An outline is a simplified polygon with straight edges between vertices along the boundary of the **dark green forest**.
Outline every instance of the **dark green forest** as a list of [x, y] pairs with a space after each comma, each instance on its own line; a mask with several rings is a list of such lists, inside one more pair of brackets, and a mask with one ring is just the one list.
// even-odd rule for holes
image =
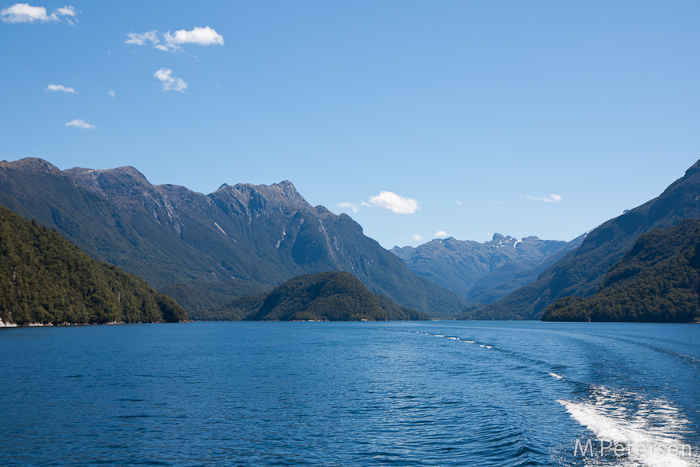
[[632, 248], [604, 277], [596, 294], [588, 298], [572, 297], [562, 298], [547, 309], [541, 320], [548, 321], [615, 321], [638, 322], [687, 322], [700, 321], [700, 305], [699, 301], [700, 283], [700, 220], [688, 219], [671, 228], [653, 230], [639, 237]]
[[129, 274], [115, 267], [94, 260], [57, 233], [23, 218], [0, 206], [0, 316], [3, 321], [23, 325], [32, 323], [49, 324], [101, 324], [113, 322], [137, 323], [142, 322], [178, 322], [187, 319], [186, 312], [175, 300], [154, 290], [142, 279]]
[[430, 318], [427, 314], [400, 306], [388, 298], [370, 291], [356, 277], [346, 272], [326, 272], [297, 276], [275, 288], [268, 294], [259, 294], [235, 300], [220, 310], [192, 315], [194, 319], [220, 320], [297, 321], [309, 320], [332, 321], [426, 320]]

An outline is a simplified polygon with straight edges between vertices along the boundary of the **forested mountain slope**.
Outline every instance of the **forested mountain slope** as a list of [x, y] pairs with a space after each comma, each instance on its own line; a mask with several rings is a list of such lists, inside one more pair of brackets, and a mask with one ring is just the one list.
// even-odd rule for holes
[[176, 322], [186, 319], [186, 311], [171, 298], [156, 292], [142, 279], [91, 258], [55, 232], [24, 219], [0, 205], [0, 317], [4, 323], [26, 324], [37, 323], [43, 324], [88, 323], [99, 324], [113, 322]]
[[631, 250], [605, 275], [596, 294], [587, 298], [567, 297], [560, 299], [546, 310], [541, 319], [551, 321], [622, 321], [645, 322], [685, 322], [700, 321], [700, 220], [688, 219], [671, 228], [653, 230], [639, 237]]

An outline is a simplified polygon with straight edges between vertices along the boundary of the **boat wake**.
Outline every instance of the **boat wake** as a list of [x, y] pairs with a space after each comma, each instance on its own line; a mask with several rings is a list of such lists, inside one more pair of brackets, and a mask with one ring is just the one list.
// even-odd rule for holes
[[[556, 450], [561, 456], [557, 461], [566, 465], [633, 467], [700, 467], [700, 447], [697, 443], [697, 435], [692, 428], [694, 423], [687, 419], [682, 410], [666, 399], [645, 395], [642, 387], [638, 393], [633, 390], [619, 389], [612, 390], [608, 387], [578, 380], [575, 375], [567, 374], [567, 366], [508, 349], [474, 336], [459, 337], [445, 333], [400, 330], [469, 345], [475, 349], [481, 349], [515, 361], [519, 364], [510, 368], [521, 368], [531, 375], [539, 373], [576, 394], [575, 399], [565, 400], [561, 391], [554, 389], [552, 402], [557, 401], [564, 407], [571, 418], [588, 430], [588, 436], [584, 435], [561, 451]], [[688, 364], [692, 357], [684, 356], [681, 360]], [[679, 359], [679, 355], [673, 354], [672, 358]], [[654, 352], [660, 349], [648, 348]], [[578, 399], [583, 393], [583, 400]]]
[[687, 427], [689, 422], [678, 409], [661, 399], [647, 400], [635, 393], [617, 394], [603, 387], [594, 387], [591, 400], [585, 402], [559, 401], [573, 418], [596, 436], [595, 440], [577, 439], [573, 455], [585, 458], [586, 465], [605, 465], [667, 467], [686, 467], [698, 465], [699, 457], [695, 447], [683, 442], [684, 438], [691, 432]]

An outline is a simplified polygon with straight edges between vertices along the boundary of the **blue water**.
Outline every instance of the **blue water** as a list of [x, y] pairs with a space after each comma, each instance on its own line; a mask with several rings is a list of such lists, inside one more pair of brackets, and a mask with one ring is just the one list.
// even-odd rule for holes
[[[344, 465], [518, 466], [523, 465], [697, 465], [700, 440], [700, 325], [504, 322], [335, 323], [252, 323], [248, 322], [0, 329], [1, 397], [0, 418], [0, 465]], [[578, 451], [589, 440], [598, 448], [602, 440], [632, 449], [624, 453]], [[679, 446], [684, 452], [670, 452], [668, 446]]]

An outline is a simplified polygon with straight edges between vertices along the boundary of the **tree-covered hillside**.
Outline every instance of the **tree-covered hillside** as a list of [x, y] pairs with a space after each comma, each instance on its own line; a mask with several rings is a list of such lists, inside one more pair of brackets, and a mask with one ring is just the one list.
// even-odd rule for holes
[[638, 238], [632, 249], [604, 276], [597, 294], [587, 298], [569, 297], [561, 299], [547, 309], [542, 318], [547, 321], [621, 321], [644, 322], [685, 322], [700, 321], [700, 220], [693, 219], [684, 221], [672, 228], [654, 230]]
[[251, 313], [246, 316], [245, 320], [277, 320], [281, 321], [302, 320], [352, 321], [363, 320], [373, 321], [384, 320], [422, 320], [430, 318], [424, 313], [402, 307], [386, 297], [370, 292], [355, 276], [345, 272], [326, 272], [299, 276], [289, 280], [277, 287], [265, 297], [253, 297], [248, 303], [238, 305], [243, 310], [254, 308]]
[[23, 218], [0, 206], [0, 317], [5, 322], [13, 322], [19, 325], [34, 323], [51, 324], [75, 323], [144, 322], [177, 322], [186, 319], [186, 311], [171, 298], [156, 292], [144, 280], [92, 259], [55, 232]]

